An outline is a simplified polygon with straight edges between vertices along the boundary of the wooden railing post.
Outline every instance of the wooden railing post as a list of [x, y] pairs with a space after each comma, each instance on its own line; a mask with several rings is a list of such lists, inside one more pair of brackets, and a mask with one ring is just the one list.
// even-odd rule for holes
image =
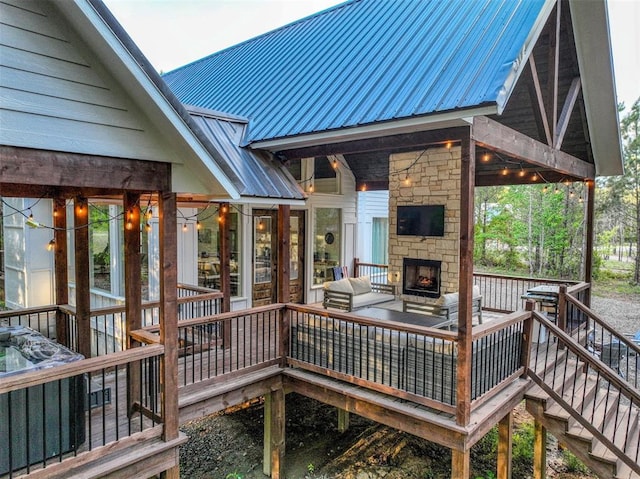
[[523, 378], [527, 378], [529, 365], [532, 341], [534, 323], [533, 318], [533, 313], [535, 306], [535, 302], [531, 300], [527, 300], [525, 304], [525, 310], [530, 314], [525, 320], [523, 324], [523, 341], [522, 356]]
[[[53, 216], [55, 249], [54, 250], [55, 286], [55, 296], [56, 306], [65, 305], [69, 304], [68, 286], [68, 275], [67, 227], [66, 202], [64, 198], [54, 198], [54, 207]], [[69, 316], [59, 309], [56, 312], [56, 341], [67, 347], [71, 345], [70, 336], [70, 331]]]
[[567, 302], [566, 298], [567, 292], [567, 286], [563, 284], [559, 288], [559, 293], [557, 309], [557, 325], [563, 332], [567, 332]]
[[359, 258], [355, 257], [353, 261], [354, 265], [353, 269], [354, 273], [353, 275], [356, 279], [357, 278], [360, 276], [359, 271]]
[[281, 366], [286, 367], [287, 363], [287, 359], [290, 355], [290, 341], [289, 337], [290, 327], [290, 319], [291, 311], [288, 307], [284, 306], [280, 309], [279, 334], [279, 353]]

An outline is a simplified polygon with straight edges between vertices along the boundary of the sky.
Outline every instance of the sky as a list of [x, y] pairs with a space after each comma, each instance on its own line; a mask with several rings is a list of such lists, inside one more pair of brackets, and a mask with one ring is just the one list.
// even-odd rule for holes
[[[342, 0], [104, 0], [105, 3], [155, 68], [161, 72], [167, 72], [208, 55], [342, 2]], [[640, 0], [609, 0], [609, 18], [618, 103], [623, 101], [628, 108], [640, 97]]]

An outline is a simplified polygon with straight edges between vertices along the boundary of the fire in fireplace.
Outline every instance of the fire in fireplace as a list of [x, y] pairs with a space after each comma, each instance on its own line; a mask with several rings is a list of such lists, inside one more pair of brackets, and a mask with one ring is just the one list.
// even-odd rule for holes
[[427, 260], [412, 258], [403, 258], [403, 294], [437, 298], [440, 296], [441, 274], [441, 261]]

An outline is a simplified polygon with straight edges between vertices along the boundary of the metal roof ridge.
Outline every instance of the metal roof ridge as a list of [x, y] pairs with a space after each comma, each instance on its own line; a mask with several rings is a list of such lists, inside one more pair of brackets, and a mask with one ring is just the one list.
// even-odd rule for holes
[[222, 120], [235, 122], [240, 123], [249, 123], [249, 118], [245, 117], [212, 109], [195, 106], [196, 105], [183, 104], [186, 110], [191, 114]]

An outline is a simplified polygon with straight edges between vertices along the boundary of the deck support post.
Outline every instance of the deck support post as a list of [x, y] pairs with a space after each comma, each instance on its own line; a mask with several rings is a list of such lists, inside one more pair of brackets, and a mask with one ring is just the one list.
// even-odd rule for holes
[[90, 262], [89, 241], [89, 207], [87, 199], [81, 196], [77, 196], [74, 201], [75, 272], [76, 292], [77, 351], [86, 358], [91, 358], [91, 338], [90, 315], [90, 275], [89, 266]]
[[341, 434], [342, 433], [348, 430], [350, 423], [350, 416], [348, 411], [340, 408], [337, 408], [338, 418], [338, 430]]
[[[176, 439], [179, 435], [178, 375], [178, 343], [177, 296], [177, 203], [175, 193], [164, 191], [159, 194], [159, 247], [161, 272], [160, 277], [160, 341], [165, 347], [165, 351], [160, 361], [161, 416], [164, 423], [163, 440], [168, 441]], [[163, 478], [179, 478], [179, 464], [162, 473]]]
[[533, 467], [533, 479], [546, 479], [546, 467], [547, 463], [546, 456], [546, 443], [547, 436], [546, 429], [541, 422], [536, 419], [534, 422], [534, 444]]
[[[594, 226], [595, 204], [595, 181], [590, 179], [585, 182], [586, 186], [586, 202], [585, 209], [586, 223], [584, 257], [584, 281], [591, 284], [593, 277], [593, 261], [594, 239]], [[591, 306], [591, 287], [585, 291], [584, 305]]]
[[472, 307], [474, 231], [473, 227], [475, 175], [475, 141], [467, 137], [461, 140], [461, 170], [460, 193], [459, 288], [458, 347], [458, 352], [456, 368], [457, 373], [456, 408], [456, 421], [458, 425], [465, 426], [469, 424], [471, 413], [471, 392], [472, 388], [471, 379], [472, 362], [471, 358], [472, 346]]
[[511, 479], [512, 473], [512, 437], [513, 415], [511, 410], [498, 424], [498, 443], [497, 466], [497, 479]]
[[[284, 389], [282, 387], [268, 393], [269, 400], [265, 402], [265, 448], [269, 448], [270, 475], [272, 479], [284, 479], [285, 437], [285, 426], [286, 422], [285, 409], [285, 396]], [[267, 414], [267, 403], [269, 406], [269, 413]], [[268, 434], [266, 428], [269, 428]], [[265, 459], [267, 452], [265, 451]], [[269, 420], [267, 421], [267, 415]]]
[[[53, 214], [54, 238], [55, 244], [54, 248], [55, 288], [55, 295], [56, 305], [64, 305], [69, 304], [68, 283], [68, 271], [67, 226], [66, 203], [65, 198], [61, 197], [56, 197], [53, 204], [54, 208]], [[58, 309], [56, 312], [56, 341], [68, 347], [70, 346], [70, 326], [67, 321], [67, 316]]]
[[271, 476], [271, 439], [272, 401], [271, 393], [264, 394], [264, 402], [263, 409], [264, 413], [263, 424], [263, 474], [267, 476]]
[[452, 458], [451, 477], [458, 479], [468, 479], [470, 476], [470, 450], [463, 451], [452, 449]]
[[[220, 232], [220, 287], [223, 294], [222, 305], [222, 312], [229, 312], [231, 309], [231, 273], [230, 264], [231, 260], [229, 212], [230, 208], [229, 203], [219, 203], [218, 220]], [[228, 344], [227, 340], [224, 345]]]

